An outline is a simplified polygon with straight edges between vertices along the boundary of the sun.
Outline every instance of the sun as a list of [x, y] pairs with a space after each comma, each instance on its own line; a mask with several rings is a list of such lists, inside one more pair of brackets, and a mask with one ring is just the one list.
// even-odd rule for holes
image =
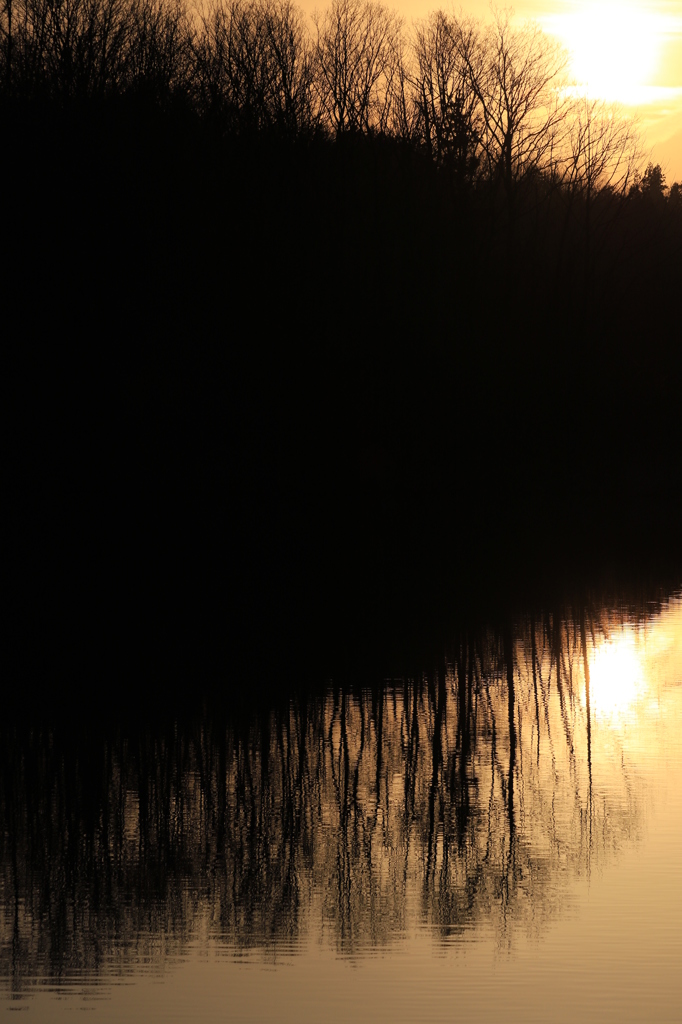
[[615, 2], [611, 0], [596, 0], [591, 3], [579, 3], [572, 11], [558, 17], [554, 31], [560, 36], [570, 52], [573, 77], [578, 88], [596, 98], [635, 104], [641, 100], [644, 91], [654, 75], [660, 58], [661, 42], [661, 26], [655, 14], [640, 4]]

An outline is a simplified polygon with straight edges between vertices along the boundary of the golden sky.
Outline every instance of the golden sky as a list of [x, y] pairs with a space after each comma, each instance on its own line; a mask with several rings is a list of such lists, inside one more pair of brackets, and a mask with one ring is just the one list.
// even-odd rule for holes
[[650, 158], [662, 165], [669, 183], [682, 180], [682, 1], [678, 0], [542, 0], [526, 0], [517, 6], [517, 16], [534, 18], [564, 43], [572, 54], [572, 71], [576, 78], [592, 95], [620, 103], [639, 117], [644, 134], [644, 144]]
[[[646, 158], [663, 166], [668, 184], [682, 180], [682, 0], [519, 0], [511, 5], [498, 0], [498, 8], [512, 7], [517, 21], [537, 20], [546, 32], [556, 35], [572, 54], [574, 76], [591, 95], [624, 104], [628, 113], [638, 117], [642, 129]], [[383, 0], [386, 5], [398, 11], [407, 22], [423, 17], [439, 7], [458, 10], [483, 18], [490, 17], [490, 0], [460, 0], [443, 0]], [[326, 0], [301, 0], [303, 9], [324, 8]]]
[[[647, 156], [664, 168], [668, 184], [682, 180], [682, 0], [521, 0], [513, 7], [518, 20], [536, 19], [547, 32], [556, 35], [572, 54], [572, 71], [575, 77], [593, 96], [620, 103], [640, 119]], [[488, 14], [488, 0], [467, 0], [464, 9], [481, 17]], [[397, 0], [406, 12], [411, 0]], [[428, 0], [415, 0], [423, 10], [428, 6]]]

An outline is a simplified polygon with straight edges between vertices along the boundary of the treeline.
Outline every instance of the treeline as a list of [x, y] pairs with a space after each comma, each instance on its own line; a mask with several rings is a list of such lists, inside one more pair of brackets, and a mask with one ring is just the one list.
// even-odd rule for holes
[[[504, 12], [487, 22], [437, 11], [409, 27], [391, 10], [369, 0], [336, 0], [309, 21], [289, 0], [224, 0], [195, 7], [181, 0], [2, 0], [0, 11], [0, 131], [7, 153], [0, 184], [8, 199], [7, 282], [16, 292], [24, 285], [10, 270], [19, 263], [50, 287], [50, 265], [68, 250], [70, 261], [90, 247], [110, 285], [136, 252], [118, 240], [121, 227], [140, 237], [146, 256], [118, 287], [128, 295], [137, 292], [140, 273], [166, 283], [171, 275], [185, 280], [230, 279], [239, 293], [259, 276], [271, 306], [294, 302], [298, 313], [312, 304], [319, 319], [334, 301], [344, 309], [341, 333], [347, 333], [346, 316], [421, 330], [427, 306], [437, 333], [448, 332], [454, 318], [476, 331], [480, 303], [502, 315], [527, 289], [534, 312], [523, 324], [551, 321], [570, 336], [642, 326], [667, 303], [679, 270], [682, 205], [679, 182], [667, 188], [661, 167], [645, 164], [636, 124], [622, 111], [571, 90], [566, 52], [532, 23], [517, 28]], [[88, 296], [102, 293], [87, 259], [77, 268]], [[156, 325], [160, 310], [147, 291], [134, 304]], [[623, 312], [635, 289], [648, 295], [634, 315]], [[365, 282], [362, 287], [334, 288], [353, 269]], [[205, 322], [213, 326], [221, 313], [204, 299]], [[40, 256], [58, 238], [53, 258]]]
[[[154, 652], [183, 634], [167, 624], [190, 621], [205, 636], [229, 623], [263, 650], [260, 626], [288, 608], [295, 622], [346, 623], [345, 634], [396, 607], [415, 608], [426, 591], [451, 594], [454, 569], [463, 594], [473, 578], [484, 591], [492, 575], [514, 580], [529, 561], [547, 571], [654, 543], [665, 560], [680, 541], [679, 402], [679, 283], [682, 271], [680, 190], [643, 162], [631, 120], [565, 89], [565, 55], [534, 26], [516, 29], [503, 14], [487, 24], [438, 12], [409, 29], [388, 9], [358, 0], [336, 0], [310, 24], [294, 5], [273, 0], [216, 4], [199, 9], [166, 0], [3, 0], [0, 18], [0, 192], [4, 209], [0, 267], [9, 385], [10, 490], [18, 561], [12, 622], [24, 630], [64, 609], [90, 623], [84, 635], [162, 636]], [[58, 629], [57, 642], [73, 648], [71, 629]], [[277, 640], [293, 635], [284, 616]]]
[[[61, 107], [124, 98], [143, 99], [165, 109], [182, 107], [236, 136], [268, 131], [286, 139], [337, 138], [346, 133], [388, 137], [422, 149], [457, 182], [487, 179], [503, 186], [511, 208], [514, 188], [525, 175], [540, 172], [569, 191], [605, 189], [625, 193], [635, 184], [641, 158], [636, 127], [622, 112], [576, 95], [569, 87], [567, 54], [534, 24], [515, 29], [506, 13], [497, 13], [491, 23], [437, 11], [409, 28], [392, 10], [370, 0], [335, 0], [309, 23], [299, 8], [286, 0], [221, 0], [195, 8], [180, 0], [4, 0], [0, 15], [0, 94], [3, 104], [47, 103]], [[670, 205], [679, 206], [678, 184], [670, 191]]]

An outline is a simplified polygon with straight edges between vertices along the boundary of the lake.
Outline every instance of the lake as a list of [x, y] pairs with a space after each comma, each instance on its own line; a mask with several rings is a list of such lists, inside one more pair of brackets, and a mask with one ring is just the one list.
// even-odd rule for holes
[[136, 715], [108, 695], [103, 715], [29, 707], [2, 717], [0, 761], [0, 1006], [7, 1017], [16, 1012], [36, 1021], [447, 1021], [682, 1021], [682, 590], [670, 588], [574, 596], [455, 621], [441, 647], [394, 675], [363, 671], [279, 678], [276, 662], [266, 687], [245, 676], [204, 687], [200, 674], [186, 682], [193, 699]]

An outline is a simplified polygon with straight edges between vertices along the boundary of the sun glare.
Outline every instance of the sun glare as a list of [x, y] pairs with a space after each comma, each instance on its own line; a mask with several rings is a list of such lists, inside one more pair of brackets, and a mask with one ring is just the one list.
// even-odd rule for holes
[[636, 103], [640, 101], [656, 70], [661, 48], [661, 26], [657, 17], [640, 4], [614, 2], [610, 0], [596, 0], [592, 3], [583, 3], [567, 14], [558, 16], [553, 31], [562, 38], [572, 57], [572, 71], [577, 86], [592, 96], [624, 103]]
[[610, 720], [626, 716], [633, 704], [643, 697], [646, 688], [644, 671], [632, 633], [626, 632], [617, 637], [605, 642], [595, 649], [590, 660], [590, 687], [591, 709], [597, 718]]

